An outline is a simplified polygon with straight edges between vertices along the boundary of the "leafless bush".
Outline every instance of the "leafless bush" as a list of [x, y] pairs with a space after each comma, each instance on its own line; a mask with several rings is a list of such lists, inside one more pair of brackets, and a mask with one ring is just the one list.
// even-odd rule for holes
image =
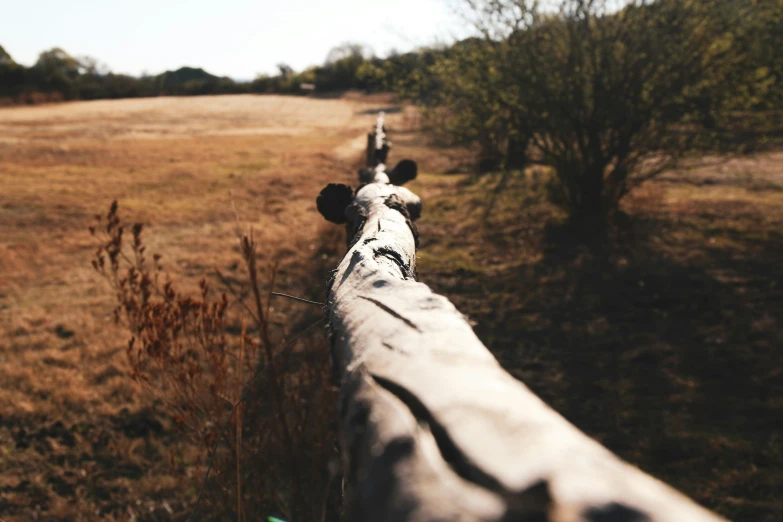
[[[328, 353], [320, 336], [287, 338], [270, 327], [269, 314], [277, 266], [258, 269], [257, 247], [251, 234], [239, 233], [240, 249], [247, 272], [247, 281], [233, 283], [216, 270], [217, 282], [224, 290], [216, 294], [205, 276], [200, 280], [198, 295], [192, 296], [180, 291], [164, 269], [160, 254], [148, 259], [140, 222], [129, 226], [120, 219], [116, 200], [105, 215], [96, 215], [96, 223], [89, 230], [99, 242], [91, 265], [107, 280], [116, 297], [115, 321], [131, 331], [127, 349], [131, 377], [161, 403], [185, 436], [178, 448], [170, 448], [172, 465], [184, 474], [195, 467], [198, 482], [204, 478], [206, 460], [215, 446], [214, 473], [218, 479], [208, 483], [207, 494], [198, 512], [201, 518], [253, 520], [276, 513], [290, 520], [325, 518], [327, 509], [337, 510], [333, 502], [327, 502], [334, 473], [329, 471], [335, 455], [333, 424], [335, 397], [329, 380]], [[314, 332], [320, 310], [309, 314], [312, 323], [305, 334]], [[233, 410], [227, 433], [221, 438], [222, 426]], [[232, 410], [249, 384], [247, 400]], [[265, 370], [256, 383], [259, 370]]]

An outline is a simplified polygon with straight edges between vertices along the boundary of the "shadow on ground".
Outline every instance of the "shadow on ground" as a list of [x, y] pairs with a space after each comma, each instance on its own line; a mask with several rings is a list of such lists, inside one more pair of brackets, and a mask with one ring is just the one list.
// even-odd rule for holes
[[[735, 220], [724, 226], [725, 209], [716, 208], [703, 215], [677, 220], [652, 213], [638, 213], [611, 236], [587, 241], [566, 226], [530, 222], [524, 218], [501, 225], [488, 223], [463, 234], [481, 236], [483, 255], [490, 259], [494, 248], [510, 261], [494, 270], [470, 269], [421, 269], [422, 280], [449, 297], [477, 323], [476, 333], [507, 369], [574, 424], [621, 456], [732, 520], [780, 521], [783, 507], [779, 494], [783, 489], [783, 445], [778, 426], [783, 416], [783, 374], [780, 363], [780, 347], [783, 343], [783, 287], [779, 278], [783, 260], [783, 229], [743, 230]], [[533, 249], [541, 254], [530, 262], [523, 251]], [[435, 231], [423, 225], [423, 237]]]

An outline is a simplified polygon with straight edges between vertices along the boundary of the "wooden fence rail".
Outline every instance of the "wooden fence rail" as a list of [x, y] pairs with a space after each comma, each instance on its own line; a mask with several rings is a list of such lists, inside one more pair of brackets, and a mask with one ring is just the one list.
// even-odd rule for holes
[[626, 463], [577, 429], [501, 368], [462, 315], [446, 298], [435, 294], [415, 277], [417, 234], [413, 221], [421, 214], [421, 199], [400, 184], [416, 176], [416, 164], [406, 159], [389, 172], [385, 167], [388, 141], [374, 139], [386, 131], [381, 118], [377, 129], [368, 138], [368, 167], [359, 174], [364, 183], [355, 193], [347, 185], [328, 185], [317, 198], [318, 209], [330, 221], [347, 224], [349, 247], [328, 286], [327, 316], [334, 367], [341, 384], [340, 425], [347, 520], [376, 522], [429, 521], [676, 522], [722, 520], [675, 490]]

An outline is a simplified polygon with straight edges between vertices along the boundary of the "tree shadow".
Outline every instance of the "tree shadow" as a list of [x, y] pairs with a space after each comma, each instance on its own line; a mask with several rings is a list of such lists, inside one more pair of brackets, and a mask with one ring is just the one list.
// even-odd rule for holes
[[[780, 520], [781, 506], [776, 494], [783, 488], [783, 477], [775, 471], [783, 468], [783, 443], [776, 427], [783, 417], [783, 378], [779, 348], [783, 341], [783, 287], [779, 278], [783, 260], [783, 233], [761, 240], [716, 226], [707, 232], [733, 236], [742, 248], [723, 248], [706, 243], [693, 247], [685, 259], [667, 243], [670, 232], [687, 233], [690, 225], [651, 218], [636, 218], [608, 233], [587, 238], [574, 226], [550, 227], [544, 235], [542, 260], [465, 284], [456, 291], [488, 303], [472, 317], [478, 321], [476, 332], [506, 368], [573, 423], [623, 457], [730, 518], [754, 520]], [[693, 234], [704, 235], [706, 230], [694, 226]]]

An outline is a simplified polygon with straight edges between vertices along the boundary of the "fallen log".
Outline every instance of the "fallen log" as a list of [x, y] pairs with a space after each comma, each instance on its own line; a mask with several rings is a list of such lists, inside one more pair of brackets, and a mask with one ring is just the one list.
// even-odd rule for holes
[[383, 164], [372, 164], [368, 151], [368, 167], [361, 176], [375, 175], [355, 192], [345, 185], [329, 185], [318, 198], [318, 208], [329, 221], [347, 224], [349, 248], [329, 283], [326, 310], [334, 368], [341, 385], [339, 416], [347, 520], [379, 522], [460, 521], [644, 522], [702, 522], [722, 520], [680, 493], [621, 460], [572, 425], [501, 368], [462, 315], [446, 298], [435, 294], [415, 278], [417, 232], [413, 222], [421, 212], [421, 200], [408, 189], [388, 183], [390, 179], [406, 180], [415, 177], [415, 163], [405, 160], [387, 174]]

